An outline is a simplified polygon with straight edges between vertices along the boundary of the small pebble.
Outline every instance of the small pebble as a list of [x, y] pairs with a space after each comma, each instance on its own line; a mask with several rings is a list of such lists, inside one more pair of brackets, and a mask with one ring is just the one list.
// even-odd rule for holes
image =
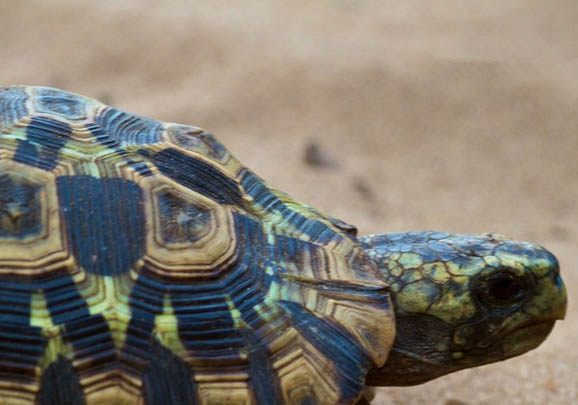
[[333, 167], [337, 166], [335, 159], [329, 156], [316, 142], [312, 141], [306, 146], [305, 151], [304, 160], [309, 166], [326, 168]]

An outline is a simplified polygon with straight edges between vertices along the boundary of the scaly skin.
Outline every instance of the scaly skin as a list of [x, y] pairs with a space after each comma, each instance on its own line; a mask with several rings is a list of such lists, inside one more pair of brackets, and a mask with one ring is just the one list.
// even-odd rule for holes
[[548, 335], [557, 319], [563, 319], [566, 309], [566, 294], [556, 258], [544, 248], [530, 243], [513, 241], [498, 235], [489, 234], [477, 236], [431, 232], [411, 232], [363, 236], [360, 241], [372, 259], [377, 263], [391, 287], [397, 321], [396, 325], [397, 333], [393, 348], [385, 366], [371, 370], [366, 381], [371, 386], [418, 384], [454, 371], [503, 360], [526, 352], [538, 346]]

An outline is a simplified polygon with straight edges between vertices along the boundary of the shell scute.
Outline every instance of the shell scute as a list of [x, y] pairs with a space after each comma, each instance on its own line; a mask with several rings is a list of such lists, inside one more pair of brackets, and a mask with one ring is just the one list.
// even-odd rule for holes
[[82, 120], [86, 118], [86, 104], [84, 100], [69, 93], [60, 90], [48, 88], [40, 88], [36, 93], [36, 97], [34, 97], [35, 105], [36, 110], [40, 113], [63, 116], [65, 118], [69, 120]]

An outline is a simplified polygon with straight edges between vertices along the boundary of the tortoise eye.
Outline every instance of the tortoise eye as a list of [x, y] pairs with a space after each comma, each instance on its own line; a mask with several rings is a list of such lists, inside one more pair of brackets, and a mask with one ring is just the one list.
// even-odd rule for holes
[[488, 291], [491, 296], [499, 300], [509, 300], [517, 296], [522, 290], [522, 285], [514, 279], [506, 276], [506, 277], [500, 276], [502, 277], [496, 277], [488, 280]]
[[477, 289], [478, 296], [486, 304], [499, 306], [511, 304], [520, 301], [525, 298], [528, 291], [526, 280], [509, 272], [501, 271], [488, 277], [487, 279], [483, 280]]

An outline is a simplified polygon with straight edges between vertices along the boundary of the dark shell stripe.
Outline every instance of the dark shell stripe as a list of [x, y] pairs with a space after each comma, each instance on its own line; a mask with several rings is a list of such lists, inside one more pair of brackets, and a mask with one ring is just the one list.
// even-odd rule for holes
[[153, 120], [137, 116], [112, 108], [108, 108], [95, 117], [95, 123], [100, 130], [101, 136], [98, 141], [112, 146], [139, 145], [144, 145], [156, 143], [160, 141], [163, 128], [160, 123]]
[[219, 403], [252, 404], [347, 404], [358, 398], [369, 365], [383, 363], [394, 332], [386, 285], [376, 277], [377, 271], [355, 242], [328, 218], [272, 189], [234, 159], [213, 136], [197, 128], [161, 123], [129, 114], [76, 95], [48, 88], [17, 87], [0, 90], [0, 377], [0, 396], [7, 404], [55, 403], [192, 404]]
[[216, 201], [221, 204], [227, 204], [240, 207], [243, 207], [243, 198], [238, 184], [232, 179], [224, 175], [210, 164], [203, 161], [187, 155], [173, 148], [167, 148], [155, 153], [145, 150], [139, 150], [139, 154], [146, 157], [165, 175], [186, 187], [196, 191]]
[[190, 370], [183, 360], [176, 356], [169, 350], [157, 342], [154, 342], [152, 346], [152, 356], [150, 361], [146, 367], [142, 377], [143, 383], [143, 392], [146, 404], [189, 405], [198, 402], [198, 389]]
[[42, 379], [42, 387], [37, 398], [37, 405], [65, 404], [70, 405], [85, 405], [84, 397], [78, 376], [71, 362], [63, 358], [59, 358], [58, 360], [50, 364], [44, 372]]
[[58, 162], [58, 153], [64, 146], [72, 131], [69, 125], [48, 118], [40, 117], [35, 117], [28, 125], [26, 129], [26, 136], [25, 140], [20, 140], [14, 156], [15, 161], [46, 170], [53, 170]]
[[59, 176], [56, 180], [58, 196], [70, 248], [79, 266], [91, 273], [102, 275], [115, 275], [128, 272], [143, 255], [144, 249], [145, 220], [142, 191], [138, 185], [133, 182], [117, 178], [99, 178], [83, 175]]

